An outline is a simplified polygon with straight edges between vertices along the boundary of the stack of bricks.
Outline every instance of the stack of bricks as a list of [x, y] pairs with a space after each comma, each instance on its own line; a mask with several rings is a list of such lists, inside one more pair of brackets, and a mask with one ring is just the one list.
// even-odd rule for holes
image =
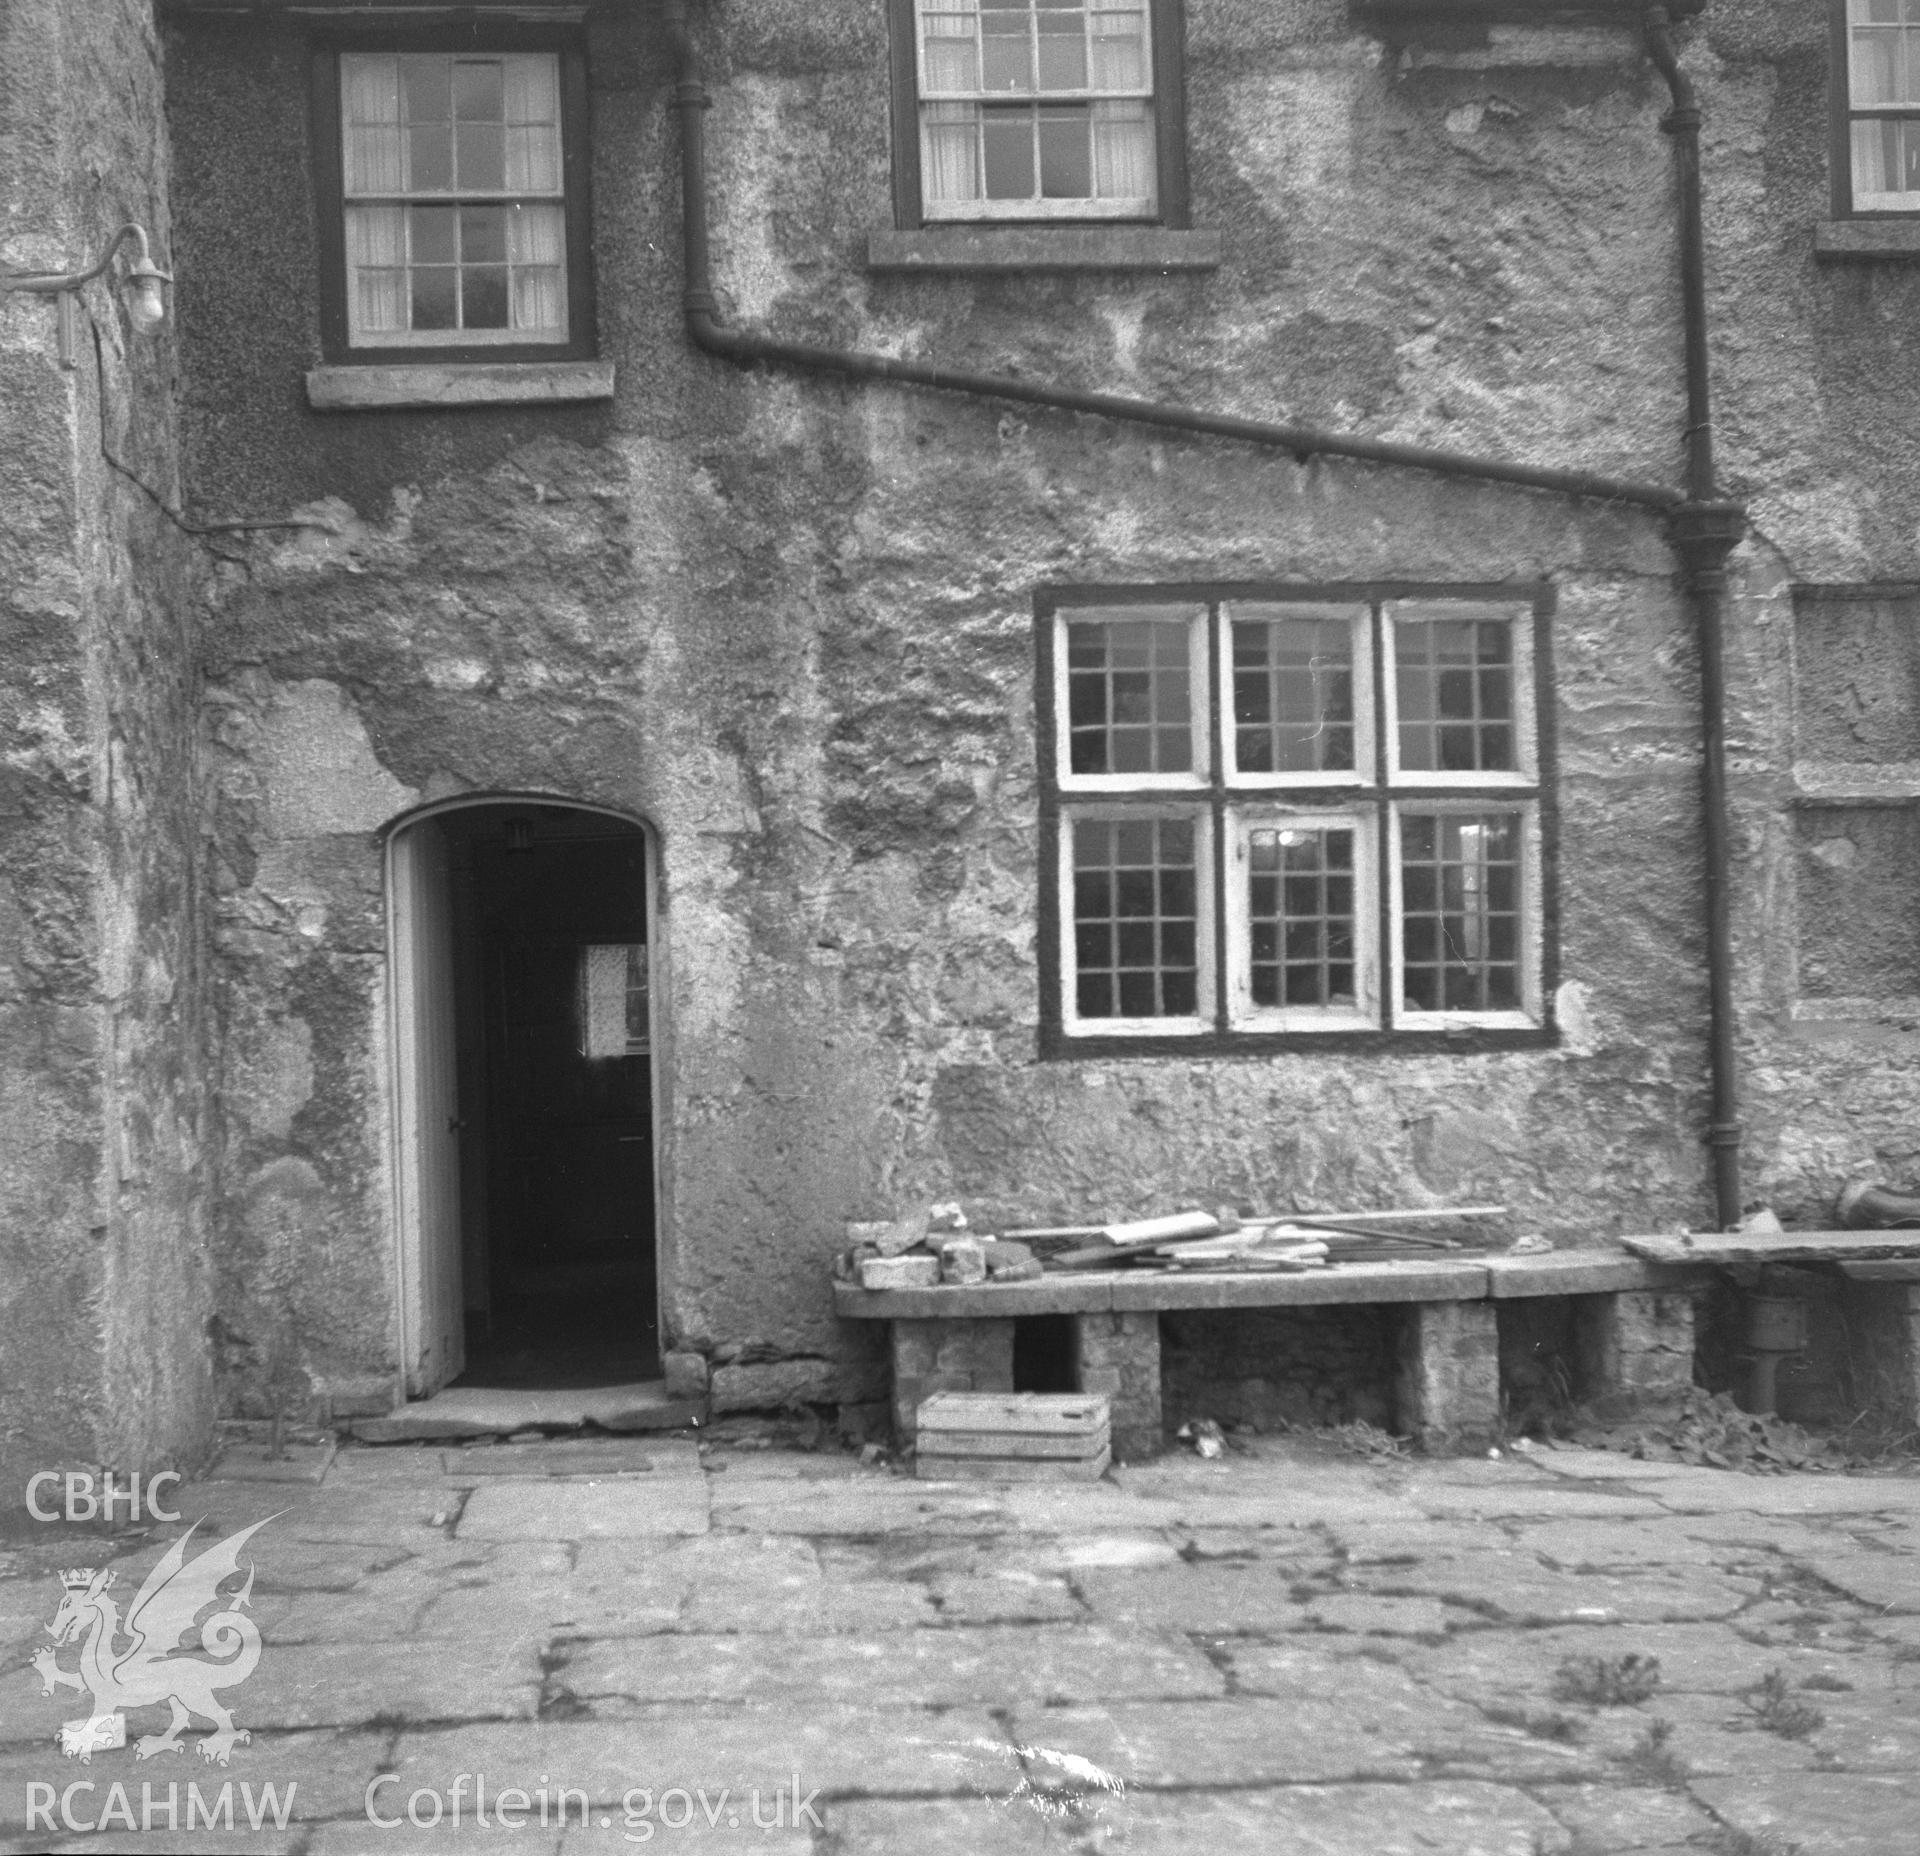
[[892, 1389], [894, 1434], [903, 1446], [915, 1442], [918, 1406], [928, 1397], [941, 1392], [1012, 1393], [1013, 1385], [1014, 1322], [1006, 1319], [903, 1320], [892, 1322]]
[[1686, 1291], [1625, 1290], [1613, 1294], [1575, 1297], [1576, 1384], [1603, 1418], [1614, 1411], [1623, 1416], [1651, 1411], [1679, 1399], [1693, 1384], [1694, 1304]]
[[1158, 1312], [1085, 1312], [1075, 1319], [1075, 1382], [1082, 1392], [1106, 1395], [1111, 1407], [1112, 1445], [1115, 1456], [1126, 1462], [1156, 1455], [1162, 1447], [1163, 1419]]

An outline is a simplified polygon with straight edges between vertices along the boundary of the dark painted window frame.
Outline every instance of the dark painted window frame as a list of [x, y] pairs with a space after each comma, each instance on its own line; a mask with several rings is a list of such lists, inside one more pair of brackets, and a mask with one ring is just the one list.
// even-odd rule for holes
[[[317, 33], [310, 42], [310, 108], [319, 275], [317, 281], [322, 358], [331, 365], [434, 367], [591, 359], [597, 353], [597, 325], [593, 291], [590, 121], [584, 41], [577, 30], [478, 22], [468, 28], [362, 27], [352, 32]], [[474, 344], [457, 342], [381, 347], [349, 345], [340, 92], [340, 54], [371, 51], [488, 52], [540, 51], [558, 54], [562, 113], [562, 177], [567, 219], [568, 338], [563, 342]]]
[[[1560, 838], [1552, 638], [1556, 591], [1549, 581], [1450, 583], [1381, 580], [1319, 583], [1219, 582], [1048, 586], [1035, 594], [1035, 704], [1039, 786], [1039, 886], [1037, 922], [1040, 995], [1039, 1056], [1046, 1060], [1149, 1056], [1170, 1058], [1284, 1053], [1424, 1055], [1550, 1049], [1560, 1042], [1553, 1006], [1559, 981], [1558, 863]], [[1225, 851], [1230, 811], [1286, 798], [1281, 792], [1227, 786], [1220, 747], [1221, 718], [1210, 717], [1211, 752], [1206, 786], [1182, 796], [1206, 805], [1213, 849], [1201, 880], [1212, 884], [1214, 999], [1210, 1031], [1157, 1034], [1068, 1031], [1065, 1023], [1061, 950], [1060, 836], [1063, 816], [1076, 802], [1101, 808], [1166, 803], [1169, 793], [1063, 793], [1059, 784], [1055, 700], [1055, 619], [1072, 608], [1243, 602], [1383, 602], [1393, 600], [1497, 601], [1531, 608], [1536, 779], [1528, 794], [1500, 788], [1501, 802], [1533, 804], [1538, 811], [1540, 1023], [1525, 1028], [1453, 1024], [1437, 1028], [1396, 1026], [1387, 973], [1389, 885], [1386, 879], [1387, 832], [1375, 833], [1382, 864], [1377, 897], [1382, 1028], [1300, 1031], [1231, 1029], [1227, 1026]], [[1381, 806], [1413, 795], [1370, 782], [1349, 790], [1356, 803]], [[1384, 691], [1374, 675], [1375, 730], [1383, 726]], [[1450, 789], [1446, 799], [1483, 797], [1477, 788]], [[1218, 627], [1209, 614], [1209, 653], [1218, 651]], [[1209, 696], [1220, 685], [1216, 663], [1209, 677]], [[1323, 788], [1299, 798], [1330, 797]]]
[[916, 0], [889, 0], [893, 189], [896, 228], [903, 230], [951, 231], [974, 236], [1001, 230], [1055, 229], [1084, 224], [1113, 232], [1135, 224], [1183, 230], [1191, 224], [1186, 159], [1185, 61], [1185, 0], [1149, 0], [1154, 77], [1157, 213], [1151, 220], [1063, 217], [952, 219], [928, 222], [924, 216], [920, 154]]
[[1856, 116], [1880, 117], [1901, 116], [1920, 125], [1920, 107], [1855, 110], [1850, 97], [1851, 41], [1848, 18], [1848, 0], [1829, 0], [1831, 53], [1829, 61], [1830, 129], [1830, 169], [1834, 218], [1911, 224], [1920, 218], [1920, 202], [1910, 209], [1856, 208], [1853, 201], [1851, 126]]

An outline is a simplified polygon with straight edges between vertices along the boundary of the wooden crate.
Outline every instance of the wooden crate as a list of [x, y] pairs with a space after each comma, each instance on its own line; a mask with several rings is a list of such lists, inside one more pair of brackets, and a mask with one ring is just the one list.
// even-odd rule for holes
[[917, 1410], [916, 1469], [924, 1477], [1024, 1480], [1091, 1480], [1102, 1474], [1110, 1461], [1110, 1405], [1106, 1396], [1078, 1394], [947, 1393], [931, 1395]]
[[918, 1478], [933, 1480], [966, 1480], [1038, 1482], [1093, 1481], [1103, 1476], [1111, 1461], [1110, 1449], [1104, 1446], [1092, 1457], [1073, 1459], [994, 1458], [971, 1456], [929, 1454], [923, 1448], [916, 1453], [915, 1468]]

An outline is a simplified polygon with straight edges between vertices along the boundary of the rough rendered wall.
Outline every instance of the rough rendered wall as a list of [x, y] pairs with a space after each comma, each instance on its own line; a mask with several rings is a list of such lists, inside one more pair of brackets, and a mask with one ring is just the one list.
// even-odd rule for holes
[[[1703, 1219], [1704, 1030], [1694, 662], [1658, 524], [1634, 511], [1289, 457], [965, 400], [731, 369], [689, 350], [680, 329], [676, 139], [661, 48], [638, 8], [596, 27], [592, 63], [601, 349], [620, 369], [611, 411], [312, 415], [298, 384], [316, 354], [310, 217], [280, 210], [281, 186], [303, 187], [299, 48], [259, 26], [183, 25], [168, 59], [180, 174], [191, 473], [203, 502], [224, 512], [320, 511], [338, 532], [261, 542], [221, 585], [210, 635], [228, 1159], [220, 1216], [236, 1398], [283, 1372], [314, 1388], [391, 1368], [377, 825], [416, 798], [534, 789], [630, 811], [657, 829], [665, 913], [661, 1119], [667, 1328], [683, 1341], [846, 1359], [855, 1344], [828, 1316], [824, 1265], [842, 1221], [918, 1196], [963, 1196], [983, 1219], [1052, 1220], [1240, 1199], [1263, 1206], [1493, 1198], [1562, 1239]], [[1189, 0], [1189, 113], [1194, 222], [1226, 237], [1218, 274], [888, 278], [864, 269], [867, 232], [890, 223], [883, 9], [872, 0], [721, 0], [695, 8], [715, 95], [708, 121], [717, 279], [728, 318], [771, 330], [1549, 463], [1674, 479], [1682, 405], [1664, 92], [1629, 34], [1523, 32], [1403, 57], [1351, 28], [1345, 0]], [[1559, 735], [1561, 1046], [1549, 1053], [1036, 1060], [1033, 592], [1044, 583], [1369, 579], [1554, 582]], [[1750, 734], [1772, 697], [1744, 633], [1740, 718]], [[1741, 883], [1757, 886], [1765, 845], [1744, 834]]]
[[[1748, 1192], [1799, 1223], [1831, 1223], [1838, 1188], [1860, 1174], [1920, 1186], [1920, 1135], [1914, 1122], [1920, 1058], [1911, 997], [1920, 987], [1905, 934], [1920, 873], [1909, 821], [1876, 806], [1809, 807], [1839, 788], [1870, 798], [1920, 795], [1909, 739], [1920, 719], [1911, 688], [1865, 689], [1847, 660], [1862, 649], [1890, 672], [1893, 653], [1873, 637], [1874, 609], [1860, 604], [1856, 623], [1831, 606], [1796, 628], [1792, 586], [1920, 581], [1920, 440], [1909, 412], [1920, 389], [1920, 359], [1910, 335], [1920, 308], [1920, 269], [1909, 259], [1843, 263], [1815, 258], [1815, 226], [1830, 216], [1828, 18], [1825, 6], [1772, 0], [1713, 8], [1691, 56], [1707, 114], [1710, 260], [1723, 469], [1729, 491], [1751, 501], [1754, 527], [1734, 621], [1730, 738], [1741, 882], [1736, 892], [1748, 1141]], [[1856, 700], [1880, 701], [1878, 724], [1848, 744], [1833, 741], [1832, 690], [1838, 676]], [[1837, 758], [1866, 764], [1834, 781], [1812, 764]]]
[[[199, 691], [192, 658], [193, 551], [106, 455], [168, 500], [177, 496], [170, 339], [132, 336], [116, 293], [99, 283], [86, 290], [76, 369], [58, 366], [51, 298], [0, 297], [0, 506], [0, 950], [0, 1506], [14, 1506], [29, 1470], [79, 1459], [144, 1469], [204, 1451], [212, 1409], [206, 1357], [202, 1157], [204, 1012], [196, 887], [197, 792], [191, 759]], [[0, 263], [54, 271], [90, 261], [116, 225], [137, 217], [169, 244], [158, 48], [146, 6], [127, 0], [82, 9], [53, 0], [16, 0], [0, 17]]]

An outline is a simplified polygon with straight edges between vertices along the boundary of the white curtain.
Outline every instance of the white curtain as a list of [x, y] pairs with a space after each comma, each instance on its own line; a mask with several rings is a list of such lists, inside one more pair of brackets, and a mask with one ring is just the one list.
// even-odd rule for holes
[[922, 86], [925, 93], [970, 92], [980, 89], [977, 5], [974, 0], [943, 0], [935, 7], [922, 2], [921, 16], [924, 63]]
[[565, 228], [564, 209], [557, 205], [518, 205], [509, 208], [506, 215], [507, 253], [511, 278], [511, 327], [527, 332], [564, 333], [566, 327]]
[[1151, 112], [1145, 105], [1127, 102], [1106, 102], [1093, 104], [1094, 197], [1103, 200], [1150, 200], [1154, 193], [1154, 150]]
[[964, 103], [938, 103], [922, 106], [922, 186], [928, 204], [978, 200], [982, 196], [978, 147], [980, 130], [978, 106]]
[[521, 54], [503, 58], [506, 133], [505, 186], [510, 192], [555, 193], [562, 191], [557, 58], [549, 54]]
[[408, 328], [405, 208], [398, 206], [349, 206], [345, 214], [346, 253], [349, 288], [349, 337], [356, 341], [366, 334], [399, 331]]
[[581, 1024], [581, 1055], [590, 1059], [617, 1058], [628, 1054], [627, 1000], [629, 951], [626, 946], [583, 946], [579, 979], [579, 1005]]
[[349, 54], [342, 57], [344, 185], [348, 196], [404, 192], [408, 184], [405, 136], [402, 129], [401, 98], [398, 63], [394, 57]]
[[1096, 0], [1090, 17], [1091, 58], [1091, 85], [1096, 90], [1144, 92], [1149, 87], [1145, 12], [1136, 6], [1103, 5]]

